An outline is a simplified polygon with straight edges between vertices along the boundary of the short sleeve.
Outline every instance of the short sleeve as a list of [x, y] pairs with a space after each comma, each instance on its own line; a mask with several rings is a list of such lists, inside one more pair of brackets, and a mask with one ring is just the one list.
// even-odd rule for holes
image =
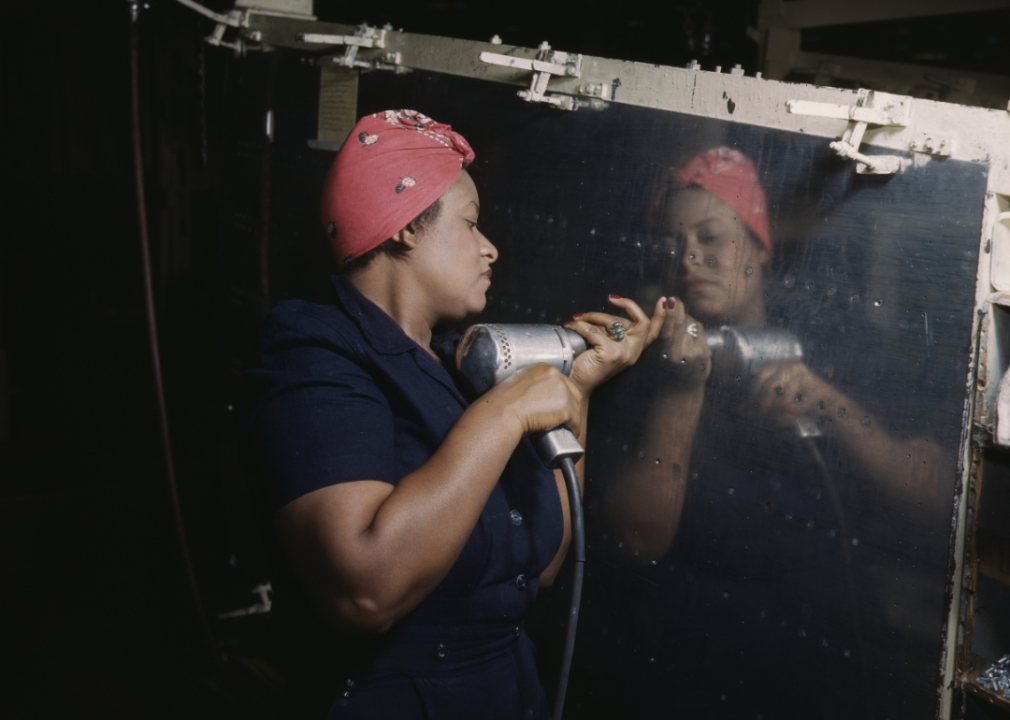
[[257, 398], [252, 409], [247, 438], [265, 496], [273, 511], [309, 492], [335, 484], [360, 480], [376, 480], [394, 483], [394, 423], [389, 404], [362, 360], [342, 338], [320, 321], [293, 313], [275, 313], [266, 320], [259, 337], [260, 366], [248, 372]]

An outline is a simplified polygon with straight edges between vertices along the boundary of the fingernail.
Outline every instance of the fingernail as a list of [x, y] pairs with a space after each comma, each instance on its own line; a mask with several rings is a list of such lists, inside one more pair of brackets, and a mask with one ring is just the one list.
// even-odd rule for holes
[[573, 318], [579, 318], [585, 315], [585, 313], [575, 313], [573, 316]]
[[574, 323], [571, 321], [567, 321], [562, 324], [565, 326], [571, 325]]
[[623, 299], [621, 296], [613, 294], [611, 294], [609, 295], [610, 299]]
[[667, 299], [663, 298], [662, 301], [661, 305], [664, 310], [667, 309]]
[[676, 297], [668, 299], [668, 308], [669, 310], [673, 310], [676, 306], [677, 299], [676, 300]]

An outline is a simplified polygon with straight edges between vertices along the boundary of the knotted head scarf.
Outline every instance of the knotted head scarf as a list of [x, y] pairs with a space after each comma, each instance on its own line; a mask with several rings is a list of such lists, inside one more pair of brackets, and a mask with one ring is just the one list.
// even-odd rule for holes
[[758, 180], [756, 169], [752, 161], [737, 150], [727, 147], [720, 147], [700, 153], [682, 167], [668, 169], [664, 176], [661, 190], [657, 198], [657, 212], [662, 210], [658, 207], [670, 190], [695, 186], [705, 189], [731, 206], [759, 240], [766, 249], [772, 249], [769, 231], [765, 193]]
[[455, 181], [465, 163], [473, 162], [475, 155], [466, 140], [447, 125], [438, 123], [414, 110], [389, 110], [362, 118], [355, 126], [334, 159], [324, 182], [321, 206], [321, 218], [340, 267], [373, 249], [405, 227], [443, 194]]

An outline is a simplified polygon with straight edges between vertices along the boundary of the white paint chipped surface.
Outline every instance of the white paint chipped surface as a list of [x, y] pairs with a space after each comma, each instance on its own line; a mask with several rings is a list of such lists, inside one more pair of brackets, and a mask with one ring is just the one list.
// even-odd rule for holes
[[[782, 82], [728, 74], [653, 65], [585, 56], [583, 60], [581, 78], [551, 78], [548, 93], [578, 94], [580, 86], [590, 83], [616, 87], [613, 102], [672, 111], [834, 139], [843, 135], [849, 120], [790, 114], [785, 106], [789, 99], [850, 106], [855, 104], [859, 91]], [[910, 150], [990, 165], [989, 191], [1010, 195], [1010, 112], [965, 106], [923, 99], [912, 99], [907, 128], [869, 126], [862, 144], [901, 151]], [[524, 87], [529, 85], [530, 71], [482, 63], [479, 58], [481, 51], [534, 60], [536, 49], [388, 31], [385, 50], [401, 53], [402, 65], [411, 68], [440, 72]], [[351, 34], [353, 26], [258, 19], [264, 25], [264, 40], [275, 44], [310, 47], [294, 42], [294, 33], [308, 31]], [[372, 52], [363, 50], [358, 57], [369, 60]], [[287, 36], [278, 26], [286, 24]]]

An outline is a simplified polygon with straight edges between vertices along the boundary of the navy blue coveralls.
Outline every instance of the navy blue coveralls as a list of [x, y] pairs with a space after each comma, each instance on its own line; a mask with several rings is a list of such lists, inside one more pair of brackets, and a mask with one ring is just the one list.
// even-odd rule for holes
[[[535, 670], [535, 650], [521, 623], [536, 599], [540, 574], [555, 556], [563, 536], [563, 514], [555, 479], [525, 439], [514, 452], [456, 563], [437, 589], [403, 620], [383, 635], [362, 639], [343, 636], [325, 626], [283, 560], [276, 571], [272, 620], [291, 659], [290, 690], [292, 716], [304, 718], [548, 718], [547, 702]], [[432, 345], [446, 366], [440, 365], [390, 318], [342, 276], [333, 277], [334, 304], [319, 305], [301, 301], [281, 302], [267, 318], [259, 336], [259, 366], [249, 372], [256, 394], [248, 431], [249, 446], [271, 512], [316, 489], [347, 481], [378, 480], [393, 484], [427, 462], [469, 404], [449, 373], [459, 335], [449, 331], [434, 334]]]

